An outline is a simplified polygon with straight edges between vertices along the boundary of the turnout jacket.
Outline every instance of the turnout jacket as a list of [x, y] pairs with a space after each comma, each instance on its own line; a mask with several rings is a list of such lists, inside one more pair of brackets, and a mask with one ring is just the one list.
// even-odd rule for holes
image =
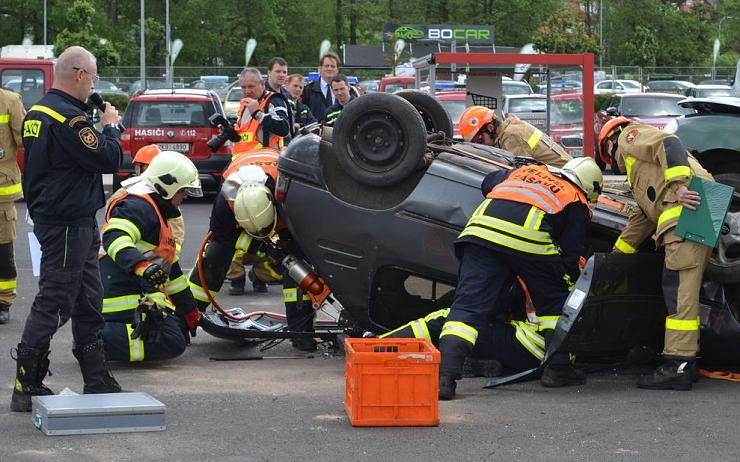
[[0, 203], [14, 202], [23, 197], [21, 182], [21, 176], [16, 159], [17, 148], [22, 145], [21, 130], [22, 121], [25, 113], [20, 95], [0, 88]]
[[573, 158], [565, 150], [550, 137], [532, 125], [510, 114], [496, 131], [498, 135], [494, 141], [494, 146], [508, 151], [517, 156], [530, 157], [540, 162], [560, 168]]
[[51, 225], [95, 226], [95, 212], [105, 204], [101, 173], [116, 173], [122, 161], [122, 150], [119, 140], [120, 134], [117, 128], [107, 127], [101, 133], [95, 129], [85, 112], [87, 106], [81, 101], [58, 89], [51, 89], [38, 103], [30, 108], [23, 122], [23, 143], [25, 151], [25, 169], [23, 177], [23, 186], [31, 218], [37, 223]]
[[174, 242], [164, 244], [173, 246], [172, 262], [161, 261], [149, 252], [161, 245], [160, 236], [170, 234], [167, 228], [163, 234], [160, 225], [160, 213], [166, 227], [167, 220], [180, 216], [179, 210], [155, 192], [148, 195], [157, 207], [157, 211], [143, 198], [133, 195], [129, 195], [114, 203], [108, 213], [109, 218], [103, 233], [102, 242], [105, 253], [101, 260], [100, 269], [104, 290], [104, 296], [102, 313], [106, 320], [131, 321], [142, 291], [152, 292], [151, 288], [145, 289], [142, 285], [141, 279], [133, 273], [135, 267], [140, 261], [151, 260], [166, 269], [170, 265], [169, 278], [163, 289], [171, 299], [180, 317], [197, 306], [179, 264], [179, 257], [174, 251]]
[[677, 137], [649, 125], [640, 123], [631, 123], [623, 129], [618, 139], [615, 157], [620, 168], [627, 173], [627, 179], [638, 207], [631, 212], [626, 226], [615, 244], [616, 248], [624, 253], [633, 253], [646, 238], [655, 233], [657, 246], [679, 239], [671, 232], [675, 228], [682, 209], [677, 200], [676, 191], [679, 186], [688, 184], [692, 176], [696, 175], [706, 179], [712, 179], [711, 175], [690, 155]]
[[287, 101], [281, 93], [276, 93], [266, 90], [259, 101], [259, 109], [253, 115], [247, 111], [246, 98], [241, 100], [238, 112], [238, 120], [236, 131], [240, 138], [232, 147], [232, 159], [241, 154], [267, 147], [279, 150], [283, 148], [285, 138], [290, 136], [292, 124]]

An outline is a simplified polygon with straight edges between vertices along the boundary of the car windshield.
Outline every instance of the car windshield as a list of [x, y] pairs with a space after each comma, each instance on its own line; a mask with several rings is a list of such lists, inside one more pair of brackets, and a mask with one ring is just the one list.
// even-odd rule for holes
[[243, 97], [243, 92], [241, 88], [235, 88], [228, 94], [227, 101], [232, 102], [239, 102]]
[[620, 82], [625, 88], [638, 89], [640, 88], [640, 85], [638, 83], [630, 81], [622, 81]]
[[650, 98], [643, 97], [639, 98], [624, 98], [622, 101], [621, 114], [625, 116], [675, 116], [693, 113], [695, 111], [678, 106], [678, 102], [681, 98]]
[[522, 94], [530, 94], [532, 93], [531, 89], [528, 85], [519, 83], [509, 82], [503, 82], [503, 95]]
[[734, 96], [733, 89], [731, 88], [724, 89], [723, 87], [719, 89], [696, 89], [696, 97], [706, 97], [727, 96]]
[[438, 102], [445, 108], [451, 119], [454, 124], [457, 124], [460, 118], [460, 116], [466, 107], [466, 101], [462, 100], [444, 100]]
[[510, 113], [537, 112], [545, 112], [547, 103], [545, 98], [522, 98], [520, 99], [510, 99], [508, 111]]
[[214, 112], [214, 105], [206, 102], [192, 101], [155, 101], [151, 102], [139, 102], [133, 115], [133, 124], [137, 127], [151, 127], [174, 126], [197, 127], [210, 127], [208, 119]]
[[385, 89], [384, 91], [388, 93], [392, 93], [398, 90], [404, 89], [403, 83], [399, 82], [397, 83], [389, 83], [385, 85]]
[[551, 101], [550, 121], [551, 125], [582, 124], [583, 122], [583, 105], [581, 101], [577, 99], [564, 99], [560, 100], [555, 100]]

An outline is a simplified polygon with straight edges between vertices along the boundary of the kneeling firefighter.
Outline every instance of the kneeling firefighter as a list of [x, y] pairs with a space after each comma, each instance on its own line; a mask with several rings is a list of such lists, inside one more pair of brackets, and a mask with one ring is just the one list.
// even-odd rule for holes
[[163, 151], [153, 158], [149, 166], [141, 176], [124, 181], [125, 193], [112, 201], [107, 211], [106, 222], [102, 238], [105, 253], [102, 257], [100, 268], [104, 288], [103, 313], [106, 322], [102, 335], [105, 342], [108, 359], [122, 361], [143, 361], [171, 359], [183, 353], [199, 322], [200, 313], [179, 264], [174, 236], [168, 224], [169, 219], [180, 216], [179, 206], [187, 196], [201, 197], [202, 193], [196, 167], [185, 155], [171, 151]]
[[[287, 230], [278, 217], [273, 197], [274, 184], [278, 174], [277, 167], [278, 154], [271, 150], [262, 150], [240, 155], [224, 171], [224, 182], [212, 208], [209, 231], [210, 237], [203, 254], [199, 256], [189, 278], [190, 287], [200, 310], [204, 311], [211, 301], [209, 297], [214, 297], [221, 288], [235, 253], [242, 252], [253, 261], [260, 261], [259, 265], [270, 270], [276, 277], [282, 279], [285, 308], [289, 331], [313, 332], [315, 314], [308, 297], [297, 287], [297, 283], [288, 277], [282, 264], [271, 259], [263, 253], [263, 244], [268, 240], [274, 240], [279, 236], [282, 245], [290, 247], [292, 241]], [[315, 351], [316, 340], [308, 338], [296, 338], [291, 340], [295, 348], [304, 351]], [[204, 282], [199, 275], [199, 267], [203, 267]], [[291, 253], [299, 254], [298, 249], [291, 249]], [[206, 294], [205, 285], [211, 294]]]
[[[458, 282], [452, 307], [440, 333], [439, 348], [441, 353], [439, 399], [448, 400], [455, 396], [456, 380], [460, 378], [464, 361], [476, 344], [480, 330], [501, 305], [497, 303], [502, 290], [515, 274], [529, 289], [532, 301], [537, 308], [540, 322], [538, 329], [545, 341], [545, 352], [566, 299], [580, 273], [579, 263], [586, 257], [587, 233], [591, 215], [588, 203], [597, 199], [601, 191], [603, 180], [600, 170], [592, 158], [579, 158], [570, 161], [560, 170], [541, 165], [530, 165], [518, 168], [486, 194], [486, 198], [475, 211], [455, 244], [457, 256], [460, 260]], [[540, 381], [544, 386], [553, 387], [586, 383], [585, 375], [573, 368], [567, 352], [557, 352], [544, 371]]]

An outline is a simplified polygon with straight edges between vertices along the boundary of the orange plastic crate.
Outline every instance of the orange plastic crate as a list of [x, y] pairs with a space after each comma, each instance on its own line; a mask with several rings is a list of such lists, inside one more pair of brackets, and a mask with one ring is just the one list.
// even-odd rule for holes
[[345, 376], [346, 380], [345, 401], [345, 408], [353, 426], [435, 426], [439, 424], [438, 407], [438, 383], [440, 352], [430, 343], [420, 339], [369, 339], [345, 338]]

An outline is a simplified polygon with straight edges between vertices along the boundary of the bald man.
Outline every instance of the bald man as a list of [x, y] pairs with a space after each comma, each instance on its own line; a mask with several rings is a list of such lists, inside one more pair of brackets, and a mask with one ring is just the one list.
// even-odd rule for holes
[[105, 204], [101, 173], [116, 173], [122, 161], [122, 152], [117, 125], [120, 119], [117, 109], [109, 104], [101, 116], [103, 131], [99, 132], [92, 124], [86, 112], [89, 108], [85, 101], [93, 90], [98, 79], [96, 58], [82, 47], [70, 47], [60, 55], [54, 70], [54, 84], [47, 94], [29, 110], [23, 122], [22, 139], [25, 150], [25, 168], [23, 186], [29, 212], [42, 252], [38, 293], [34, 300], [16, 353], [17, 371], [11, 406], [12, 411], [31, 412], [31, 396], [53, 394], [42, 382], [48, 371], [50, 341], [59, 326], [71, 317], [74, 342], [73, 352], [79, 363], [84, 378], [84, 393], [103, 393], [120, 392], [120, 387], [108, 369], [100, 333], [104, 325], [101, 313], [103, 293], [98, 266], [99, 232], [94, 213]]

